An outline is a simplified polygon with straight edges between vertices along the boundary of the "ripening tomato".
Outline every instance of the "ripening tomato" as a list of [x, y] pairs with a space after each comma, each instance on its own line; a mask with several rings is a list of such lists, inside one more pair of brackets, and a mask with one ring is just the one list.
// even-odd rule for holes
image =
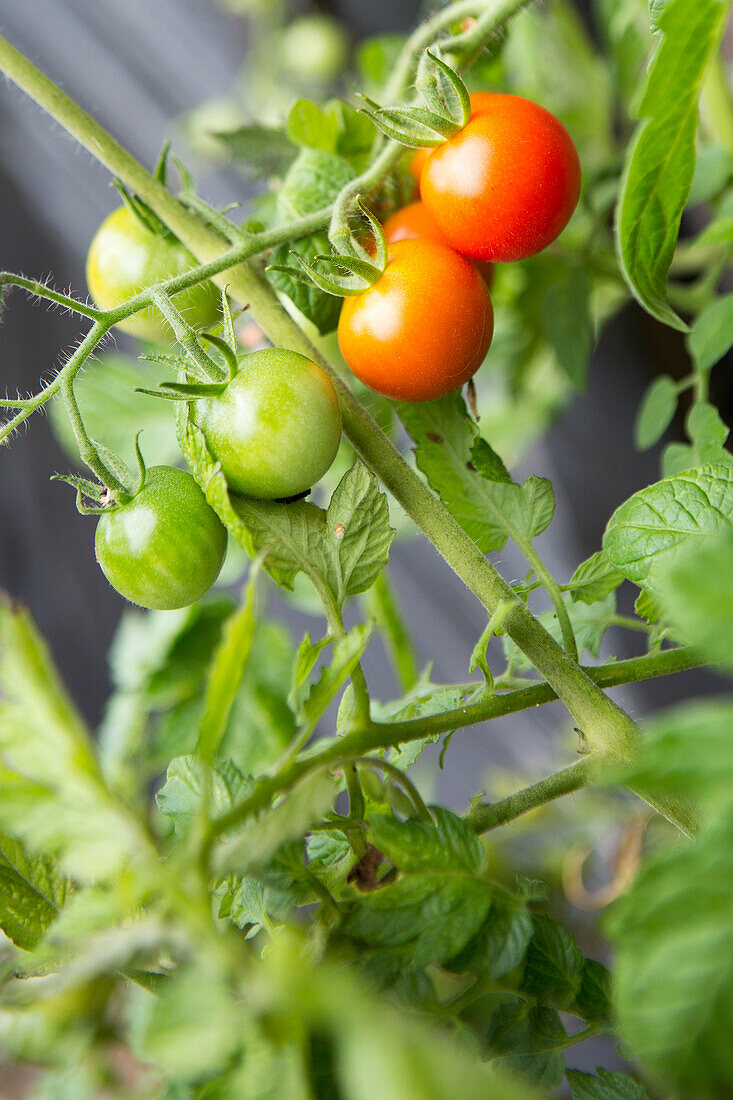
[[[114, 210], [100, 226], [89, 248], [86, 273], [89, 290], [93, 300], [101, 310], [111, 310], [150, 286], [184, 273], [197, 265], [196, 259], [178, 240], [170, 236], [157, 235], [146, 228], [126, 205]], [[188, 323], [196, 330], [210, 329], [219, 319], [220, 292], [210, 280], [181, 291], [171, 299]], [[148, 307], [120, 323], [119, 328], [141, 339], [162, 343], [172, 341], [174, 336], [169, 324], [155, 307]]]
[[421, 176], [421, 197], [447, 243], [465, 255], [479, 260], [509, 261], [527, 258], [548, 246], [565, 227], [576, 207], [580, 191], [581, 171], [577, 151], [566, 129], [552, 114], [539, 105], [516, 95], [481, 93], [471, 119], [461, 131], [429, 152]]
[[[422, 202], [413, 202], [398, 210], [385, 221], [383, 228], [386, 240], [388, 244], [407, 239], [431, 239], [446, 243], [433, 219]], [[476, 260], [475, 265], [490, 289], [493, 283], [494, 269], [493, 264]]]
[[410, 402], [434, 399], [456, 390], [470, 378], [483, 362], [493, 334], [493, 311], [487, 286], [472, 264], [448, 246], [432, 239], [401, 240], [389, 246], [387, 267], [376, 283], [359, 295], [345, 298], [338, 326], [339, 344], [346, 363], [356, 376], [370, 388], [389, 397]]
[[407, 239], [431, 239], [446, 243], [433, 219], [422, 202], [413, 202], [394, 212], [384, 223], [383, 228], [386, 240], [388, 244]]
[[206, 593], [216, 580], [224, 559], [227, 542], [226, 531], [191, 474], [178, 468], [159, 466], [146, 469], [141, 490], [131, 498], [115, 504], [101, 514], [95, 534], [95, 550], [98, 562], [109, 583], [129, 601], [149, 609], [171, 610], [192, 604]]
[[284, 499], [301, 494], [318, 482], [333, 463], [339, 446], [342, 426], [338, 397], [331, 381], [321, 368], [303, 355], [287, 349], [273, 348], [258, 351], [242, 358], [238, 372], [220, 396], [197, 400], [194, 414], [213, 456], [220, 461], [229, 487], [236, 493], [259, 499]]

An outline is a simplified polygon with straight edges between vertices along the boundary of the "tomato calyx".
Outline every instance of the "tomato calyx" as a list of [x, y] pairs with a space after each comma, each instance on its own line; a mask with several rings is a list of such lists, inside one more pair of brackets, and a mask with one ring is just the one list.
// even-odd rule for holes
[[367, 96], [360, 96], [368, 106], [361, 109], [382, 133], [391, 139], [412, 147], [432, 147], [452, 137], [465, 127], [471, 116], [471, 105], [468, 89], [458, 73], [434, 52], [426, 49], [419, 64], [416, 86], [425, 106], [381, 106]]
[[[361, 196], [356, 196], [355, 205], [368, 223], [375, 246], [370, 253], [348, 225], [333, 241], [335, 250], [333, 254], [316, 256], [313, 263], [309, 263], [295, 251], [290, 252], [299, 266], [270, 265], [267, 270], [283, 272], [302, 282], [312, 283], [326, 293], [340, 297], [359, 295], [379, 280], [384, 273], [388, 261], [386, 240], [382, 226]], [[319, 270], [316, 264], [326, 265], [328, 271]]]

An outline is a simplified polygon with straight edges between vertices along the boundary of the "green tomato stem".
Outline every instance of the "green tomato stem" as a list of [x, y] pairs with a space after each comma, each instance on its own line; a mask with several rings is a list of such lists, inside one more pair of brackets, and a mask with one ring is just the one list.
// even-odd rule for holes
[[[273, 775], [262, 777], [249, 797], [212, 823], [207, 844], [211, 845], [217, 837], [267, 806], [274, 795], [288, 788], [306, 773], [322, 768], [342, 765], [345, 759], [416, 740], [429, 735], [458, 729], [554, 701], [558, 696], [547, 683], [498, 695], [444, 713], [398, 723], [372, 723], [366, 728], [349, 733], [316, 752], [294, 759], [288, 759]], [[600, 686], [611, 687], [676, 673], [702, 665], [704, 660], [693, 649], [679, 648], [583, 670]], [[682, 819], [677, 826], [686, 825], [685, 831], [691, 831], [695, 823]]]
[[586, 756], [567, 767], [511, 795], [493, 803], [478, 803], [473, 805], [471, 809], [465, 816], [467, 823], [478, 833], [484, 833], [514, 820], [524, 814], [566, 794], [574, 792], [590, 784], [593, 779], [594, 757]]
[[579, 655], [573, 628], [560, 585], [555, 580], [534, 548], [530, 540], [515, 541], [518, 548], [531, 566], [537, 578], [541, 583], [550, 598], [560, 626], [565, 651], [577, 662]]

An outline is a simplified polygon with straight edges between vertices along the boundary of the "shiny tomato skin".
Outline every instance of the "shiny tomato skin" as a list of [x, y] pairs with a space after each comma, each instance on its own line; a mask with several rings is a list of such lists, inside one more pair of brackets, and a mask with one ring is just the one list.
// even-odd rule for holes
[[134, 498], [102, 513], [96, 529], [95, 550], [98, 562], [109, 583], [123, 596], [133, 603], [149, 609], [170, 610], [190, 605], [203, 596], [216, 581], [224, 559], [227, 542], [226, 531], [190, 473], [173, 467], [160, 466], [147, 469], [142, 489]]
[[486, 284], [470, 262], [439, 241], [412, 238], [388, 246], [389, 262], [380, 280], [361, 294], [344, 300], [338, 327], [339, 344], [347, 365], [364, 384], [385, 396], [404, 401], [425, 401], [447, 395], [468, 381], [483, 362], [493, 334], [493, 308]]
[[[385, 221], [383, 228], [386, 240], [388, 244], [407, 239], [431, 239], [446, 243], [432, 217], [427, 210], [424, 203], [416, 201], [396, 211]], [[492, 285], [494, 276], [494, 268], [492, 263], [480, 261], [476, 261], [475, 266], [484, 279], [490, 289]]]
[[524, 259], [546, 248], [563, 231], [577, 204], [580, 191], [581, 171], [577, 151], [567, 130], [551, 113], [532, 101], [514, 95], [481, 93], [481, 101], [468, 124], [457, 134], [429, 152], [421, 176], [421, 198], [448, 244], [473, 259], [505, 262]]
[[334, 386], [322, 369], [303, 355], [286, 349], [273, 348], [257, 351], [243, 358], [238, 372], [221, 396], [198, 400], [193, 414], [203, 432], [212, 455], [220, 462], [229, 487], [236, 493], [256, 499], [283, 499], [299, 495], [315, 485], [331, 466], [339, 447], [342, 426], [340, 408]]
[[446, 243], [433, 219], [422, 202], [417, 201], [400, 208], [388, 217], [383, 226], [386, 240], [388, 244], [407, 239], [431, 239]]
[[[95, 303], [102, 310], [111, 310], [151, 285], [182, 274], [198, 264], [195, 258], [178, 240], [151, 233], [125, 205], [113, 211], [99, 227], [89, 248], [86, 271], [88, 288]], [[171, 299], [191, 327], [200, 330], [210, 329], [220, 318], [219, 308], [220, 294], [213, 282], [206, 281], [180, 292]], [[144, 340], [161, 343], [174, 341], [174, 335], [168, 323], [156, 308], [148, 307], [119, 324], [120, 329]]]

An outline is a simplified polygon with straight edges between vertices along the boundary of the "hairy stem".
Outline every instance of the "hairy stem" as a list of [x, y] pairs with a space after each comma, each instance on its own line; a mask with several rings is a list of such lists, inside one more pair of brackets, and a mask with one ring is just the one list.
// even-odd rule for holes
[[520, 551], [531, 566], [537, 578], [545, 589], [553, 605], [560, 627], [565, 651], [577, 662], [579, 656], [575, 636], [567, 607], [564, 600], [561, 588], [544, 564], [532, 545], [531, 541], [522, 539], [517, 545]]
[[[210, 842], [217, 836], [266, 807], [274, 795], [288, 788], [306, 773], [320, 768], [339, 766], [345, 759], [419, 739], [427, 735], [454, 730], [557, 700], [557, 694], [546, 683], [486, 699], [442, 714], [398, 723], [372, 723], [366, 728], [354, 731], [305, 756], [287, 760], [274, 774], [261, 778], [249, 797], [211, 825]], [[600, 684], [607, 687], [635, 682], [696, 667], [703, 663], [702, 658], [690, 649], [677, 649], [585, 670]]]
[[464, 818], [477, 833], [483, 833], [509, 822], [533, 809], [564, 795], [578, 790], [592, 782], [594, 759], [590, 756], [582, 758], [571, 765], [507, 797], [493, 803], [476, 803]]

